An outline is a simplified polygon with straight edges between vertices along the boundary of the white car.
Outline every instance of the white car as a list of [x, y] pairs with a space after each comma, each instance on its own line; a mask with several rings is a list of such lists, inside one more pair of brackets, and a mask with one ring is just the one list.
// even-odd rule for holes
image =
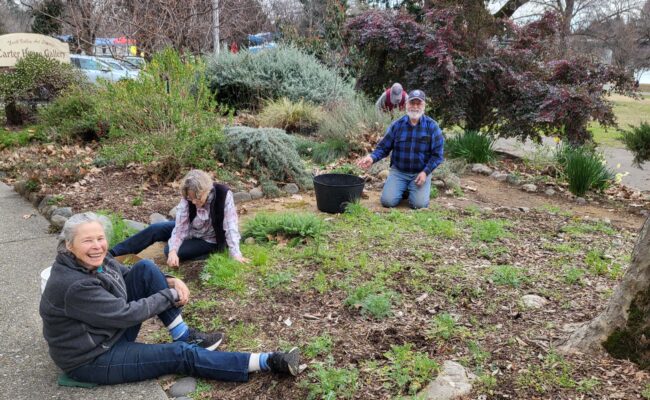
[[98, 78], [100, 78], [115, 82], [125, 79], [135, 79], [138, 75], [138, 71], [131, 71], [121, 65], [115, 60], [98, 58], [98, 57], [82, 55], [71, 55], [70, 58], [73, 65], [82, 71], [90, 82], [96, 83]]

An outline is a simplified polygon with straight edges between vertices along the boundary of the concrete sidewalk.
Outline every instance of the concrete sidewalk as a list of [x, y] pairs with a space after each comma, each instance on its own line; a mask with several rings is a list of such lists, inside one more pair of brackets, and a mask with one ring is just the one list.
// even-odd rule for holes
[[47, 352], [47, 346], [43, 338], [41, 321], [38, 311], [40, 292], [40, 271], [50, 265], [55, 256], [56, 235], [48, 234], [49, 223], [25, 200], [4, 183], [0, 182], [0, 317], [3, 323], [0, 338], [0, 398], [22, 400], [49, 399], [128, 400], [132, 399], [157, 400], [166, 400], [167, 396], [155, 380], [134, 384], [99, 387], [92, 389], [65, 388], [57, 386], [56, 379], [61, 371], [53, 364]]
[[[632, 165], [633, 155], [627, 150], [622, 148], [604, 147], [598, 147], [602, 151], [609, 167], [615, 173], [623, 173], [627, 172], [630, 173], [622, 178], [623, 184], [637, 190], [645, 192], [650, 191], [650, 174], [648, 173], [649, 163], [645, 163], [644, 169], [640, 169]], [[519, 157], [532, 157], [536, 152], [552, 154], [551, 152], [555, 149], [556, 145], [552, 138], [544, 137], [541, 150], [539, 145], [528, 139], [525, 143], [513, 138], [505, 139], [501, 138], [495, 142], [494, 149], [495, 150], [515, 155]], [[620, 168], [616, 167], [620, 164]]]

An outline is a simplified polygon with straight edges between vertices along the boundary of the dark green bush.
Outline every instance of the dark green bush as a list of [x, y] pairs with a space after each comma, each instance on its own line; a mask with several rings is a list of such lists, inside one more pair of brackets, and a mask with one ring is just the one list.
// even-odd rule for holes
[[643, 163], [650, 160], [650, 124], [647, 122], [643, 122], [638, 126], [631, 126], [630, 131], [622, 131], [620, 139], [625, 145], [628, 150], [633, 153], [634, 157], [633, 161], [636, 166], [640, 168]]
[[17, 62], [14, 69], [0, 73], [0, 102], [4, 102], [7, 123], [18, 125], [23, 123], [24, 118], [29, 118], [29, 108], [20, 107], [18, 103], [23, 102], [31, 103], [39, 101], [49, 101], [55, 98], [65, 89], [74, 84], [78, 84], [84, 80], [79, 71], [69, 64], [65, 64], [37, 53], [29, 53]]
[[71, 88], [49, 105], [39, 110], [39, 121], [43, 126], [48, 128], [49, 132], [56, 140], [64, 143], [68, 143], [80, 140], [85, 141], [95, 140], [104, 137], [108, 132], [109, 126], [108, 122], [100, 117], [100, 113], [97, 109], [97, 99], [96, 94], [92, 88], [88, 87], [78, 87], [76, 86]]
[[446, 152], [450, 158], [461, 158], [470, 163], [486, 163], [495, 159], [495, 154], [493, 150], [494, 138], [489, 135], [474, 131], [466, 131], [447, 140], [445, 144], [445, 148]]
[[302, 100], [317, 104], [324, 104], [335, 101], [352, 98], [354, 92], [352, 84], [339, 76], [336, 71], [327, 68], [313, 56], [291, 47], [283, 46], [276, 49], [271, 49], [255, 53], [241, 51], [235, 54], [228, 52], [221, 52], [211, 58], [207, 72], [210, 82], [210, 86], [219, 100], [237, 108], [259, 107], [261, 99], [277, 99], [285, 97], [294, 102]]
[[216, 147], [217, 157], [225, 163], [233, 163], [243, 168], [247, 168], [257, 176], [283, 182], [294, 182], [302, 188], [311, 188], [313, 184], [304, 164], [296, 150], [293, 138], [280, 129], [272, 128], [253, 128], [237, 126], [226, 128], [225, 133], [226, 139], [224, 143]]

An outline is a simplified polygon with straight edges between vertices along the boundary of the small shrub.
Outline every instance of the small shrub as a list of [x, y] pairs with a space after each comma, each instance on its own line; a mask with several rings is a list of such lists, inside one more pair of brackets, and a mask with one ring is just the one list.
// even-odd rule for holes
[[358, 387], [358, 378], [359, 372], [355, 367], [341, 368], [337, 368], [321, 364], [317, 364], [313, 367], [313, 371], [309, 373], [308, 378], [301, 381], [299, 386], [308, 390], [307, 400], [323, 399], [323, 400], [346, 399], [350, 399], [354, 398]]
[[608, 169], [604, 163], [603, 157], [592, 149], [586, 146], [577, 147], [563, 146], [558, 151], [558, 160], [562, 168], [563, 175], [569, 184], [569, 191], [576, 196], [582, 196], [589, 190], [593, 189], [601, 191], [606, 189], [613, 182], [615, 177], [613, 173]]
[[319, 217], [313, 214], [303, 213], [291, 213], [287, 212], [270, 214], [264, 213], [257, 214], [254, 218], [245, 222], [243, 232], [243, 238], [252, 237], [261, 242], [273, 240], [278, 236], [288, 239], [297, 237], [317, 239], [325, 232], [325, 224]]
[[121, 215], [108, 211], [101, 210], [97, 213], [105, 216], [110, 220], [111, 224], [111, 228], [110, 232], [108, 236], [108, 240], [109, 248], [111, 248], [137, 232], [135, 229], [129, 228], [125, 221], [123, 219]]
[[243, 294], [246, 290], [245, 269], [245, 265], [229, 257], [225, 254], [218, 253], [210, 256], [207, 261], [201, 274], [201, 278], [206, 284], [214, 287], [231, 291], [238, 294]]
[[354, 175], [358, 175], [356, 176], [362, 175], [363, 171], [358, 167], [356, 165], [350, 164], [344, 164], [330, 171], [332, 173], [336, 173]]
[[371, 282], [357, 287], [351, 290], [345, 301], [345, 305], [355, 308], [360, 308], [362, 315], [368, 315], [373, 318], [378, 320], [386, 318], [392, 314], [392, 299], [395, 295], [392, 291], [388, 291], [382, 286]]
[[402, 392], [406, 391], [409, 394], [414, 394], [420, 391], [432, 378], [433, 374], [438, 372], [440, 368], [437, 362], [429, 357], [426, 353], [418, 352], [412, 350], [412, 345], [409, 343], [401, 346], [391, 346], [391, 350], [383, 354], [390, 362], [385, 371], [386, 377]]
[[323, 334], [323, 335], [313, 338], [305, 348], [304, 353], [306, 357], [311, 358], [317, 357], [317, 356], [330, 354], [333, 346], [333, 340], [331, 336], [327, 334]]
[[317, 135], [324, 140], [331, 139], [337, 139], [346, 142], [352, 151], [366, 151], [370, 150], [368, 138], [378, 138], [382, 136], [393, 119], [393, 115], [377, 110], [374, 104], [364, 97], [360, 96], [351, 99], [338, 101], [330, 106], [326, 112], [326, 116], [320, 125]]
[[631, 126], [629, 131], [622, 131], [619, 139], [623, 142], [626, 148], [634, 155], [634, 160], [633, 158], [634, 165], [640, 168], [643, 163], [650, 160], [650, 123], [646, 122], [641, 122], [640, 126]]
[[443, 314], [436, 315], [432, 321], [431, 328], [427, 333], [429, 337], [435, 338], [440, 340], [447, 341], [457, 337], [464, 337], [469, 333], [466, 328], [457, 326], [455, 319], [449, 313], [441, 313]]
[[343, 99], [353, 98], [353, 84], [340, 77], [336, 70], [328, 69], [313, 56], [291, 47], [283, 46], [278, 48], [255, 53], [244, 50], [237, 53], [221, 52], [210, 59], [207, 71], [211, 88], [216, 94], [218, 100], [237, 108], [257, 107], [256, 99], [277, 99], [285, 97], [294, 102], [302, 100], [316, 104], [322, 104]]
[[225, 163], [232, 163], [243, 168], [247, 168], [259, 177], [284, 182], [294, 182], [302, 188], [311, 188], [313, 184], [304, 164], [296, 150], [294, 140], [282, 130], [274, 128], [252, 128], [239, 126], [226, 128], [226, 142], [216, 148], [218, 158]]
[[268, 275], [265, 279], [265, 283], [268, 288], [272, 289], [279, 288], [291, 283], [294, 275], [293, 271], [282, 271]]
[[474, 229], [472, 237], [475, 240], [486, 242], [493, 242], [501, 238], [509, 236], [509, 232], [505, 228], [508, 223], [500, 220], [474, 220], [471, 224]]
[[323, 111], [318, 107], [311, 104], [301, 99], [297, 102], [293, 102], [285, 97], [278, 100], [268, 101], [261, 112], [258, 117], [261, 126], [279, 128], [289, 132], [301, 133], [306, 134], [314, 132], [323, 119], [324, 115]]
[[72, 143], [79, 140], [86, 142], [99, 139], [107, 135], [109, 128], [109, 123], [104, 119], [100, 117], [100, 113], [97, 108], [97, 100], [94, 88], [74, 86], [65, 92], [53, 102], [39, 111], [39, 122], [51, 131], [55, 140], [64, 143]]
[[340, 138], [334, 138], [324, 141], [326, 142], [319, 143], [313, 148], [311, 156], [313, 161], [320, 164], [327, 164], [339, 158], [347, 156], [350, 150], [350, 146], [348, 142]]
[[494, 138], [489, 135], [474, 131], [466, 131], [447, 140], [445, 144], [445, 150], [450, 158], [461, 158], [470, 163], [486, 163], [491, 161], [496, 157], [493, 148], [494, 142]]
[[572, 267], [565, 270], [563, 275], [564, 279], [564, 282], [570, 285], [574, 285], [577, 284], [582, 285], [582, 278], [586, 272], [579, 268]]
[[521, 286], [522, 283], [526, 281], [526, 277], [522, 271], [518, 268], [508, 265], [501, 265], [494, 268], [492, 273], [491, 278], [494, 283], [498, 285], [507, 285], [515, 288]]
[[641, 391], [641, 395], [644, 399], [649, 400], [650, 400], [650, 383], [647, 383], [644, 387], [642, 393]]
[[0, 150], [7, 148], [24, 146], [33, 141], [46, 141], [47, 139], [41, 127], [31, 127], [16, 131], [11, 131], [0, 128]]

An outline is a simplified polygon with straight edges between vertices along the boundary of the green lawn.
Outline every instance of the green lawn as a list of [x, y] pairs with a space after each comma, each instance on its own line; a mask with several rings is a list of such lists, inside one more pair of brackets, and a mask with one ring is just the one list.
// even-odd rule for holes
[[[650, 121], [650, 96], [646, 96], [641, 100], [636, 100], [626, 97], [618, 95], [612, 95], [611, 99], [614, 105], [614, 112], [617, 118], [620, 129], [629, 129], [629, 125], [638, 125], [643, 121]], [[598, 144], [613, 147], [624, 148], [624, 144], [616, 139], [619, 135], [618, 129], [614, 128], [605, 129], [597, 123], [592, 123], [589, 128], [593, 135], [595, 140]]]

